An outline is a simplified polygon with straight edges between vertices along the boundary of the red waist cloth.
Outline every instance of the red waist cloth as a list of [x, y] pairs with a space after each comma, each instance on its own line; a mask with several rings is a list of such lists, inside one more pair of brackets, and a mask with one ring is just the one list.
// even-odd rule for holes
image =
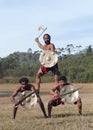
[[41, 69], [44, 74], [46, 74], [48, 72], [46, 67], [44, 66], [42, 66]]
[[61, 101], [63, 100], [59, 97], [56, 97], [55, 100], [59, 100], [60, 103], [64, 105], [64, 101]]

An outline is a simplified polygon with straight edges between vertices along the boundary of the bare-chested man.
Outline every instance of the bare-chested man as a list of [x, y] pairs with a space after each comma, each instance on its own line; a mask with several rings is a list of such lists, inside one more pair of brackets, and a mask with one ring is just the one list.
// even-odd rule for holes
[[[13, 119], [15, 119], [18, 108], [18, 104], [17, 106], [18, 100], [16, 100], [16, 96], [18, 96], [18, 93], [21, 92], [25, 92], [27, 90], [34, 92], [36, 92], [35, 86], [33, 84], [29, 83], [29, 82], [28, 78], [24, 77], [23, 77], [19, 80], [20, 86], [17, 87], [17, 88], [13, 93], [10, 98], [11, 100], [15, 105], [14, 104], [13, 115]], [[40, 96], [38, 95], [39, 104], [41, 109], [43, 113], [45, 118], [47, 117], [47, 115], [45, 110], [44, 105], [42, 101]]]
[[[55, 84], [58, 83], [59, 72], [58, 68], [58, 64], [54, 65], [54, 66], [50, 68], [46, 68], [45, 66], [41, 66], [41, 67], [38, 71], [36, 75], [36, 85], [38, 92], [40, 91], [40, 87], [41, 77], [42, 76], [47, 73], [49, 72], [47, 71], [52, 71], [52, 72], [54, 75]], [[45, 50], [50, 50], [54, 52], [55, 52], [55, 47], [53, 43], [51, 43], [51, 38], [49, 34], [44, 34], [43, 39], [45, 43], [44, 45], [41, 44], [38, 38], [35, 39], [35, 40], [37, 43], [39, 48]]]
[[[52, 117], [51, 116], [52, 107], [55, 107], [61, 104], [65, 104], [66, 101], [63, 101], [61, 97], [60, 98], [60, 93], [61, 89], [65, 87], [66, 89], [67, 85], [71, 85], [72, 84], [67, 82], [67, 78], [64, 76], [60, 76], [59, 79], [59, 83], [58, 84], [54, 86], [55, 87], [50, 90], [50, 94], [54, 96], [49, 100], [48, 105], [48, 117]], [[82, 115], [82, 101], [79, 95], [76, 100], [76, 101], [73, 102], [73, 104], [77, 104], [78, 110], [79, 115]]]

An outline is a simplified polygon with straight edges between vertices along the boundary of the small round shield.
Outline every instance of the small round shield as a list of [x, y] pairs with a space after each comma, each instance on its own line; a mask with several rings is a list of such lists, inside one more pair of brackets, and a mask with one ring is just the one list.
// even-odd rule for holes
[[46, 50], [40, 54], [39, 60], [42, 65], [48, 68], [53, 67], [58, 61], [58, 56], [55, 52], [48, 50]]
[[[35, 93], [34, 93], [28, 97], [24, 100], [22, 101], [21, 105], [22, 107], [30, 109], [37, 104], [37, 97]], [[31, 93], [31, 91], [25, 91], [20, 94], [19, 100], [25, 97]]]
[[78, 91], [72, 92], [74, 93], [69, 93], [71, 91], [75, 89], [75, 87], [71, 85], [66, 85], [61, 89], [60, 94], [61, 95], [64, 93], [68, 93], [70, 94], [65, 95], [62, 99], [64, 102], [65, 103], [71, 104], [76, 102], [77, 101], [79, 96], [79, 92]]

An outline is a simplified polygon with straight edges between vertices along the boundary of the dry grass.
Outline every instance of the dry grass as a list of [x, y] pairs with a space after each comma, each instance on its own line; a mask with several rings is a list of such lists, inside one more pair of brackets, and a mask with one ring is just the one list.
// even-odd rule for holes
[[[81, 116], [78, 115], [77, 106], [75, 105], [70, 105], [68, 104], [63, 106], [61, 105], [57, 107], [53, 108], [52, 113], [52, 118], [49, 118], [45, 119], [44, 120], [43, 115], [38, 104], [33, 109], [29, 110], [25, 109], [20, 106], [18, 111], [17, 116], [15, 120], [12, 119], [12, 116], [13, 104], [10, 102], [9, 97], [0, 97], [0, 130], [93, 130], [93, 91], [93, 84], [76, 84], [74, 85], [78, 87], [82, 87], [84, 88], [80, 90], [80, 94], [82, 99], [83, 105], [83, 115]], [[49, 98], [50, 100], [49, 89], [53, 87], [53, 83], [47, 83], [45, 84], [41, 84], [41, 92], [45, 93], [45, 95], [41, 95], [42, 100], [43, 99], [45, 105], [46, 111], [47, 109], [47, 105]], [[13, 91], [17, 86], [17, 84], [0, 84], [0, 90], [3, 91]]]

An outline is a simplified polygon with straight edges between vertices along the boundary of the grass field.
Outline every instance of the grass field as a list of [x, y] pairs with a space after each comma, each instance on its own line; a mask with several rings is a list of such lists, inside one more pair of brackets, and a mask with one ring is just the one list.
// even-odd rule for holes
[[[33, 108], [30, 110], [25, 109], [20, 106], [15, 120], [12, 119], [12, 115], [13, 105], [10, 101], [9, 97], [0, 97], [0, 130], [93, 130], [93, 84], [75, 84], [76, 87], [84, 87], [79, 91], [82, 99], [83, 105], [83, 115], [79, 117], [77, 107], [78, 106], [69, 104], [62, 105], [56, 106], [58, 107], [53, 108], [52, 113], [52, 117], [50, 118], [44, 119], [43, 115], [38, 104]], [[47, 104], [50, 98], [49, 90], [53, 87], [53, 83], [45, 83], [41, 84], [41, 97], [44, 103], [47, 112]], [[17, 84], [0, 84], [0, 91], [14, 91], [17, 86]]]

